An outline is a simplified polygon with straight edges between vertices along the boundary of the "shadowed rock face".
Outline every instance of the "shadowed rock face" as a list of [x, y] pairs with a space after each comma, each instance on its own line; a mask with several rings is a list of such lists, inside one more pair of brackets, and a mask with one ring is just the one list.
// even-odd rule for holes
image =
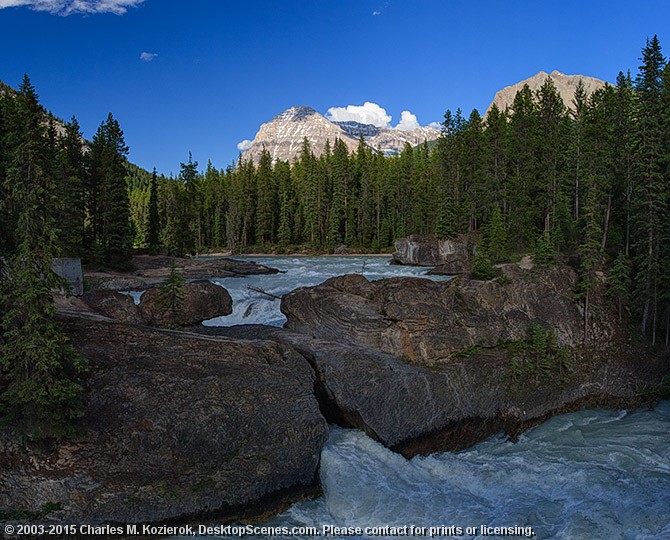
[[327, 427], [312, 392], [315, 375], [305, 360], [287, 347], [266, 341], [233, 341], [191, 334], [70, 318], [62, 322], [75, 347], [88, 358], [92, 370], [86, 386], [86, 411], [80, 438], [45, 449], [28, 449], [12, 440], [6, 431], [0, 431], [0, 507], [5, 511], [39, 511], [46, 503], [59, 502], [62, 508], [48, 517], [58, 522], [99, 523], [144, 523], [232, 515], [265, 499], [293, 490], [294, 495], [310, 490], [315, 480], [321, 448], [327, 437]]
[[[575, 271], [565, 265], [540, 273], [523, 271], [514, 264], [499, 270], [510, 280], [499, 282], [461, 279], [447, 282], [438, 282], [417, 278], [395, 278], [372, 282], [357, 274], [333, 278], [316, 287], [298, 289], [283, 297], [281, 309], [287, 318], [286, 328], [322, 339], [372, 347], [418, 364], [436, 365], [451, 362], [455, 353], [472, 346], [488, 348], [526, 339], [531, 325], [552, 329], [559, 345], [575, 346], [582, 343], [584, 324], [581, 304], [575, 301], [573, 292], [577, 278]], [[608, 346], [615, 333], [613, 317], [594, 306], [587, 325], [590, 344]]]
[[301, 334], [279, 331], [272, 338], [294, 348], [308, 360], [316, 372], [316, 389], [322, 412], [330, 422], [360, 429], [386, 446], [408, 457], [438, 451], [463, 449], [501, 431], [513, 437], [551, 415], [583, 406], [624, 406], [635, 404], [640, 385], [660, 381], [667, 366], [663, 362], [645, 363], [629, 354], [624, 358], [613, 358], [611, 362], [592, 365], [585, 363], [577, 367], [572, 379], [562, 381], [559, 377], [547, 384], [518, 388], [511, 384], [510, 361], [504, 351], [486, 351], [431, 369], [410, 365], [394, 356], [370, 348], [311, 338]]

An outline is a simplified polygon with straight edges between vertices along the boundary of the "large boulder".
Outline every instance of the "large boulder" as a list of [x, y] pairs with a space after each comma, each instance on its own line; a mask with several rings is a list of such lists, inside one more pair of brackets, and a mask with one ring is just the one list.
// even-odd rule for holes
[[360, 274], [331, 278], [319, 286], [298, 289], [282, 297], [281, 311], [287, 316], [286, 328], [322, 339], [372, 347], [418, 364], [433, 365], [450, 362], [456, 354], [473, 347], [492, 348], [527, 339], [533, 326], [551, 330], [559, 346], [576, 346], [584, 344], [585, 327], [587, 331], [586, 342], [592, 346], [608, 348], [614, 338], [618, 325], [610, 310], [593, 304], [585, 326], [582, 302], [575, 300], [576, 272], [568, 266], [559, 266], [542, 272], [526, 271], [514, 265], [502, 269], [504, 279], [482, 281], [462, 279], [440, 282], [419, 278], [402, 277], [370, 282]]
[[166, 299], [166, 295], [160, 287], [151, 288], [142, 295], [139, 308], [143, 318], [147, 324], [154, 326], [189, 326], [215, 317], [232, 314], [232, 298], [225, 288], [206, 280], [198, 280], [183, 286], [183, 299], [176, 309], [172, 310]]
[[441, 239], [435, 236], [411, 235], [409, 237], [401, 238], [395, 242], [395, 251], [392, 256], [392, 262], [396, 264], [416, 266], [440, 266], [440, 273], [450, 275], [468, 273], [471, 262], [467, 244], [465, 240]]
[[77, 349], [88, 359], [91, 368], [85, 391], [85, 415], [81, 422], [81, 436], [52, 446], [27, 446], [12, 438], [7, 427], [0, 431], [0, 508], [7, 513], [37, 514], [49, 507], [56, 509], [44, 519], [65, 523], [139, 523], [182, 522], [192, 519], [235, 517], [247, 511], [259, 511], [287, 496], [294, 498], [314, 491], [321, 448], [327, 437], [327, 426], [313, 394], [314, 374], [305, 360], [287, 346], [267, 341], [235, 341], [180, 332], [66, 317], [61, 323]]

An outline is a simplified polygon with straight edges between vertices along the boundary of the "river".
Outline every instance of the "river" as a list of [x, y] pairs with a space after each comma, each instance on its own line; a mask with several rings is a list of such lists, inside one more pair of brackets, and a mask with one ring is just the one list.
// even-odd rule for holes
[[[515, 444], [498, 435], [465, 451], [444, 453], [408, 460], [390, 451], [360, 432], [331, 426], [331, 434], [322, 452], [320, 474], [324, 492], [318, 499], [295, 504], [283, 514], [255, 526], [280, 527], [316, 527], [319, 531], [325, 525], [361, 528], [395, 526], [425, 533], [413, 537], [428, 538], [433, 527], [436, 538], [521, 538], [531, 534], [540, 539], [670, 539], [670, 401], [648, 410], [589, 410], [558, 416], [523, 434]], [[420, 276], [426, 269], [388, 265], [385, 257], [265, 257], [252, 260], [284, 270], [285, 274], [219, 280], [229, 290], [235, 302], [234, 314], [207, 322], [211, 325], [261, 323], [281, 326], [285, 320], [279, 309], [279, 302], [247, 289], [250, 283], [278, 296], [298, 286], [315, 285], [332, 276], [356, 271], [371, 279], [404, 275]], [[492, 527], [505, 527], [516, 535], [500, 536]], [[291, 538], [315, 538], [311, 534]], [[373, 537], [364, 533], [353, 537]], [[385, 534], [374, 538], [392, 538]]]

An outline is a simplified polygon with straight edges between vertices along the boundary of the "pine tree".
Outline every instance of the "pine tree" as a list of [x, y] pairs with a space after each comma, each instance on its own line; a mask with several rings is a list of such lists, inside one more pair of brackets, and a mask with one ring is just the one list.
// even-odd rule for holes
[[613, 298], [617, 305], [619, 321], [622, 319], [622, 314], [623, 306], [627, 304], [630, 298], [631, 276], [631, 263], [623, 251], [620, 251], [617, 256], [608, 274], [608, 282], [609, 286], [608, 291], [609, 296]]
[[152, 254], [158, 253], [160, 246], [160, 221], [158, 205], [158, 181], [156, 168], [154, 167], [151, 178], [150, 189], [148, 216], [146, 224], [146, 234], [147, 246]]
[[101, 254], [105, 263], [112, 266], [125, 267], [130, 257], [130, 250], [132, 243], [129, 202], [126, 180], [126, 159], [128, 151], [121, 128], [110, 112], [108, 117], [99, 127], [93, 138], [89, 155], [90, 165], [90, 173], [86, 183], [86, 191], [87, 205], [90, 218], [90, 228], [86, 243], [90, 259], [98, 259], [97, 253]]
[[522, 249], [535, 241], [537, 228], [544, 225], [544, 207], [534, 200], [536, 186], [537, 154], [535, 150], [538, 139], [538, 129], [537, 108], [533, 98], [533, 94], [527, 84], [516, 94], [513, 102], [509, 125], [509, 156], [508, 161], [510, 169], [509, 180], [509, 190], [510, 196], [508, 209], [510, 230], [517, 231], [515, 249]]
[[256, 235], [256, 243], [261, 244], [269, 244], [273, 243], [275, 236], [276, 220], [275, 216], [277, 205], [277, 195], [273, 172], [272, 159], [270, 153], [263, 148], [256, 171], [256, 223], [255, 227]]
[[198, 161], [193, 161], [191, 152], [189, 152], [188, 163], [180, 163], [180, 171], [179, 178], [183, 184], [184, 188], [184, 197], [181, 201], [182, 209], [182, 213], [181, 226], [186, 229], [179, 235], [182, 239], [180, 249], [181, 253], [195, 254], [199, 245], [200, 226], [198, 208], [199, 204], [198, 195]]
[[495, 205], [492, 212], [491, 219], [487, 232], [487, 238], [488, 252], [493, 263], [498, 263], [505, 262], [508, 258], [508, 238], [507, 231], [503, 216], [499, 206]]
[[78, 257], [83, 257], [84, 226], [85, 210], [83, 177], [85, 173], [83, 145], [83, 139], [77, 119], [73, 116], [70, 122], [65, 124], [65, 131], [60, 141], [60, 148], [57, 158], [57, 171], [55, 175], [59, 184], [57, 187], [60, 197], [57, 214], [60, 232], [59, 236], [60, 252], [63, 256]]
[[637, 128], [634, 159], [637, 182], [632, 201], [635, 231], [634, 238], [634, 256], [636, 268], [636, 293], [641, 313], [641, 331], [646, 334], [651, 329], [652, 344], [656, 342], [656, 336], [663, 275], [664, 270], [661, 265], [661, 248], [664, 232], [664, 220], [667, 214], [667, 189], [664, 184], [663, 171], [663, 138], [662, 75], [665, 63], [658, 38], [654, 36], [652, 40], [648, 40], [643, 51], [642, 62], [635, 83], [637, 106]]

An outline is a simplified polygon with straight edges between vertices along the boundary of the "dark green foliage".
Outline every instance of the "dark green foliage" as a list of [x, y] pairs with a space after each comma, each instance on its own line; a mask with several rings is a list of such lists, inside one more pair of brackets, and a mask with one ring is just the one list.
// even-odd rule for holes
[[152, 174], [150, 186], [150, 193], [148, 205], [148, 215], [146, 225], [146, 242], [149, 249], [150, 253], [155, 254], [159, 251], [160, 245], [160, 221], [158, 203], [158, 180], [155, 167]]
[[631, 265], [630, 261], [623, 252], [619, 252], [610, 269], [608, 277], [608, 294], [616, 301], [618, 310], [619, 318], [621, 321], [623, 306], [628, 303], [631, 291]]
[[89, 222], [85, 244], [89, 260], [95, 260], [98, 253], [103, 255], [103, 262], [111, 266], [123, 268], [129, 259], [132, 240], [130, 221], [129, 199], [126, 182], [126, 158], [128, 151], [121, 128], [110, 112], [105, 121], [99, 127], [92, 140], [89, 156], [90, 170], [85, 188]]
[[500, 207], [495, 204], [491, 216], [491, 220], [486, 232], [486, 236], [487, 250], [493, 263], [497, 263], [506, 262], [509, 256], [508, 249], [508, 239], [507, 228]]
[[474, 256], [472, 264], [471, 275], [472, 279], [481, 280], [490, 280], [495, 278], [496, 276], [491, 260], [488, 249], [485, 248], [484, 243], [480, 241], [477, 247], [475, 256]]
[[169, 319], [171, 319], [175, 325], [181, 314], [185, 297], [184, 287], [185, 283], [184, 275], [178, 271], [173, 260], [167, 279], [160, 285], [161, 294], [160, 299], [161, 305], [170, 316]]
[[634, 226], [633, 243], [634, 250], [636, 299], [641, 316], [641, 331], [646, 334], [650, 331], [652, 342], [656, 341], [657, 328], [661, 310], [659, 303], [663, 295], [664, 275], [668, 270], [663, 267], [662, 248], [667, 239], [668, 197], [667, 179], [664, 175], [664, 162], [667, 158], [664, 153], [663, 145], [665, 133], [669, 126], [665, 126], [662, 93], [662, 78], [665, 62], [658, 39], [655, 35], [643, 48], [642, 64], [635, 82], [636, 111], [638, 122], [635, 136], [634, 159], [634, 168], [637, 179], [633, 192], [632, 210]]
[[539, 325], [533, 324], [528, 327], [528, 335], [527, 340], [507, 345], [514, 354], [510, 372], [512, 387], [515, 391], [521, 391], [526, 388], [539, 386], [547, 383], [560, 384], [566, 383], [574, 369], [567, 348], [558, 346], [554, 332]]

